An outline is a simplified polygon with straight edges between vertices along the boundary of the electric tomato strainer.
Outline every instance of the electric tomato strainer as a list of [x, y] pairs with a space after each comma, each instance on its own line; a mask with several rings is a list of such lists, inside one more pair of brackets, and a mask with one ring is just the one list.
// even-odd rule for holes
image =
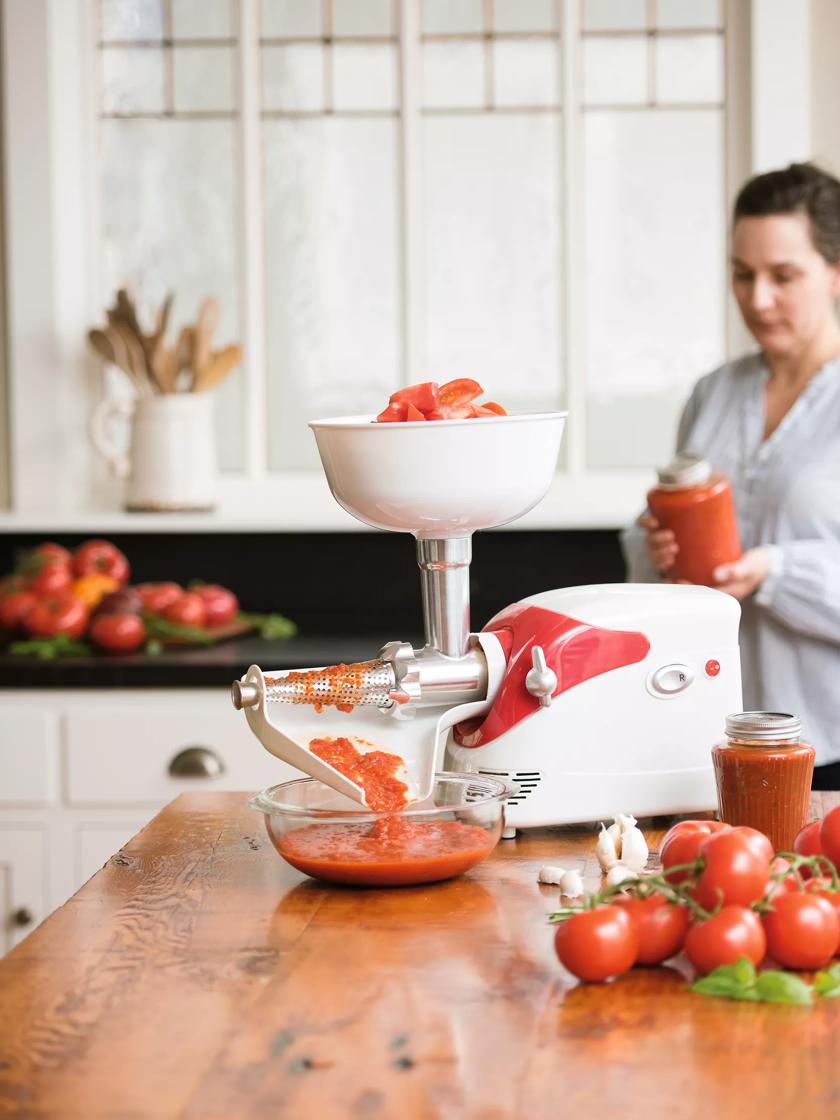
[[374, 660], [354, 665], [265, 673], [256, 665], [231, 687], [236, 708], [244, 708], [250, 727], [270, 753], [364, 805], [364, 791], [308, 749], [313, 738], [348, 737], [359, 750], [380, 749], [403, 758], [411, 797], [429, 797], [436, 768], [504, 778], [513, 786], [506, 808], [507, 835], [519, 828], [596, 820], [626, 810], [638, 816], [712, 809], [716, 802], [710, 751], [728, 714], [742, 707], [737, 637], [740, 609], [735, 598], [705, 587], [682, 585], [595, 585], [542, 592], [503, 609], [477, 634], [469, 630], [469, 570], [472, 532], [514, 521], [542, 500], [554, 475], [566, 414], [556, 412], [437, 422], [373, 423], [370, 416], [329, 419], [311, 423], [332, 494], [346, 510], [371, 527], [414, 534], [421, 579], [425, 645], [417, 651], [403, 641], [389, 641]]

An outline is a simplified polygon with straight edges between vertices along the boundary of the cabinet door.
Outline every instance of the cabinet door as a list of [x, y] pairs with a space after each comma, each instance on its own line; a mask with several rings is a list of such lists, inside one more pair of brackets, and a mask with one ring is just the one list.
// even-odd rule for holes
[[0, 952], [5, 953], [26, 936], [45, 916], [44, 870], [45, 866], [45, 835], [41, 825], [26, 826], [18, 823], [11, 827], [0, 823], [0, 920], [2, 927], [0, 934]]

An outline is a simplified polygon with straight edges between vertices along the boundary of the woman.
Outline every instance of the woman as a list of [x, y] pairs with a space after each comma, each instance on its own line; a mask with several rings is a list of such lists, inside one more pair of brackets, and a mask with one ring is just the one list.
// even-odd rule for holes
[[[739, 561], [716, 569], [717, 587], [741, 600], [741, 642], [744, 709], [791, 711], [802, 717], [805, 737], [816, 747], [815, 789], [840, 789], [840, 329], [833, 306], [840, 291], [840, 181], [811, 164], [797, 164], [752, 178], [736, 199], [732, 240], [732, 288], [745, 323], [760, 349], [701, 378], [692, 392], [679, 424], [678, 450], [698, 453], [731, 479], [743, 554]], [[678, 550], [673, 535], [647, 513], [622, 536], [630, 580], [667, 579]]]

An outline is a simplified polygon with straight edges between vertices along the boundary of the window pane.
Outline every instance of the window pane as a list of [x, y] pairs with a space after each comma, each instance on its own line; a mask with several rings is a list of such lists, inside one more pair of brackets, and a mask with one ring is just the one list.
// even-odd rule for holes
[[178, 38], [225, 38], [234, 36], [235, 32], [232, 8], [232, 0], [172, 0], [172, 21], [173, 37]]
[[173, 48], [174, 64], [174, 102], [176, 111], [230, 111], [235, 108], [236, 100], [233, 85], [233, 60], [231, 47], [183, 47]]
[[154, 48], [130, 48], [112, 47], [101, 51], [102, 69], [102, 108], [105, 113], [154, 113], [164, 111], [163, 49]]
[[699, 28], [720, 26], [720, 0], [657, 0], [657, 26], [661, 28], [677, 28], [684, 27]]
[[423, 17], [422, 30], [426, 33], [477, 33], [483, 30], [482, 0], [423, 0]]
[[723, 42], [719, 35], [700, 35], [698, 36], [658, 37], [656, 43], [656, 102], [721, 102], [723, 98]]
[[584, 0], [584, 29], [589, 30], [629, 30], [644, 29], [646, 25], [646, 0]]
[[466, 117], [428, 117], [424, 120], [426, 264], [427, 365], [429, 378], [441, 380], [462, 376], [475, 377], [490, 395], [512, 409], [556, 406], [560, 398], [559, 255], [560, 124], [554, 114], [502, 116], [486, 115]]
[[647, 38], [634, 36], [625, 38], [587, 38], [583, 44], [584, 101], [587, 105], [610, 104], [639, 104], [648, 100]]
[[348, 44], [335, 44], [333, 59], [334, 107], [340, 110], [391, 110], [397, 106], [397, 63], [396, 48], [390, 45]]
[[263, 108], [269, 110], [321, 110], [323, 106], [323, 50], [320, 45], [299, 44], [287, 46], [263, 46], [262, 51], [262, 70]]
[[554, 30], [556, 26], [556, 0], [494, 0], [493, 13], [494, 29], [498, 31], [543, 31]]
[[[128, 286], [135, 294], [148, 323], [169, 290], [176, 295], [167, 339], [174, 343], [180, 325], [194, 321], [201, 300], [208, 295], [217, 297], [222, 312], [214, 342], [215, 348], [240, 339], [237, 247], [239, 243], [237, 161], [235, 125], [231, 121], [107, 120], [102, 121], [102, 203], [104, 274], [103, 292], [108, 296], [119, 286]], [[241, 408], [244, 377], [238, 368], [215, 389], [220, 464], [229, 469], [243, 466]]]
[[378, 411], [401, 381], [399, 240], [397, 205], [397, 125], [393, 119], [332, 118], [264, 121], [265, 167], [269, 459], [272, 470], [317, 465], [315, 443], [305, 422], [319, 416]]
[[162, 0], [101, 0], [101, 32], [104, 41], [117, 40], [152, 40], [161, 39], [163, 35], [163, 23]]
[[443, 107], [482, 107], [485, 101], [484, 80], [484, 48], [481, 42], [434, 42], [424, 44], [422, 55], [423, 106], [430, 108]]
[[332, 15], [333, 31], [335, 35], [390, 35], [392, 31], [392, 0], [332, 0]]
[[594, 113], [585, 115], [585, 200], [586, 307], [587, 439], [589, 465], [596, 467], [645, 466], [665, 460], [672, 451], [678, 415], [692, 381], [724, 360], [725, 250], [721, 112], [672, 110], [665, 112]]
[[320, 36], [322, 32], [321, 14], [322, 4], [317, 0], [262, 0], [261, 15], [261, 35], [268, 37]]
[[494, 46], [494, 71], [496, 104], [503, 106], [535, 106], [558, 105], [560, 96], [559, 63], [559, 47], [556, 40], [536, 40], [496, 40]]

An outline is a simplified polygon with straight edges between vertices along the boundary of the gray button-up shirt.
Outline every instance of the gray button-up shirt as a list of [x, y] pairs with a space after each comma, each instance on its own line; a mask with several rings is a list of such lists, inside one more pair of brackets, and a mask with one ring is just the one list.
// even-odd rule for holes
[[[769, 371], [761, 355], [750, 355], [728, 364], [699, 380], [690, 396], [679, 425], [677, 450], [698, 453], [731, 479], [742, 548], [767, 546], [771, 571], [756, 593], [743, 602], [740, 637], [744, 709], [787, 711], [802, 717], [804, 737], [815, 745], [818, 765], [840, 760], [840, 357], [827, 364], [813, 377], [768, 440], [762, 441], [765, 412], [764, 390]], [[621, 534], [630, 581], [658, 580], [646, 551], [644, 531], [635, 524]]]

